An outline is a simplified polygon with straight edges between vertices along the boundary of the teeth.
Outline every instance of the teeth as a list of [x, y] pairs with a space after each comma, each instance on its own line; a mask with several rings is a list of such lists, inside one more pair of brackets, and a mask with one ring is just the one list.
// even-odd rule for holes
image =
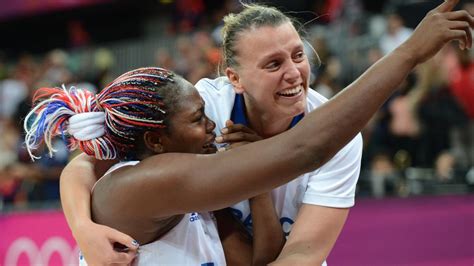
[[303, 86], [299, 85], [298, 86], [278, 92], [279, 95], [293, 95], [298, 94], [302, 89], [302, 87]]

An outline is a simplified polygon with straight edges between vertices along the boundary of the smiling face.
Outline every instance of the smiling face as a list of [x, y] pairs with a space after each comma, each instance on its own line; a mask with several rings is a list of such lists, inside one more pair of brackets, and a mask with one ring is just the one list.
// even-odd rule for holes
[[216, 153], [216, 148], [214, 144], [215, 134], [213, 131], [215, 127], [215, 123], [206, 116], [204, 112], [204, 102], [194, 87], [189, 82], [185, 81], [184, 89], [180, 91], [179, 101], [169, 119], [169, 127], [165, 129], [161, 130], [160, 139], [163, 148], [163, 152], [177, 152], [203, 154]]
[[236, 42], [236, 60], [239, 66], [226, 68], [226, 73], [233, 85], [237, 93], [243, 93], [247, 107], [247, 111], [256, 111], [262, 114], [270, 115], [276, 119], [283, 118], [290, 118], [304, 112], [306, 105], [306, 97], [308, 88], [310, 68], [308, 60], [303, 48], [303, 42], [291, 22], [285, 22], [277, 26], [262, 26], [244, 31], [239, 36]]

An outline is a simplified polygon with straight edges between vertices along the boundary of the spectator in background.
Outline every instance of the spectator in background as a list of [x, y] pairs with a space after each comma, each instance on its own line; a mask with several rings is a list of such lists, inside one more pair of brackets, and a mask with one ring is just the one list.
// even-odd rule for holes
[[205, 6], [203, 0], [176, 0], [175, 3], [174, 22], [173, 24], [174, 28], [173, 30], [178, 33], [186, 33], [191, 31], [195, 29], [199, 24], [201, 22], [202, 16], [205, 10]]
[[471, 167], [474, 169], [474, 52], [471, 50], [458, 51], [452, 47], [448, 47], [444, 63], [447, 72], [448, 86], [450, 91], [464, 112], [467, 118], [466, 123], [458, 124], [453, 130], [452, 140], [453, 148], [452, 146], [453, 153], [461, 167], [467, 169]]
[[[439, 67], [440, 61], [439, 56], [418, 67], [416, 71], [412, 72], [400, 86], [399, 90], [386, 102], [372, 123], [372, 127], [367, 129], [370, 134], [370, 140], [364, 154], [370, 166], [370, 173], [369, 177], [372, 187], [373, 196], [382, 197], [387, 193], [396, 192], [401, 188], [405, 169], [409, 167], [431, 167], [438, 168], [437, 164], [432, 162], [447, 162], [447, 160], [438, 160], [437, 155], [451, 147], [449, 136], [453, 124], [435, 112], [436, 107], [432, 106], [433, 110], [427, 110], [426, 104], [431, 106], [430, 97], [441, 86], [445, 83]], [[443, 101], [435, 103], [446, 109], [443, 112], [452, 117], [451, 121], [462, 121], [463, 114], [458, 112], [459, 108], [449, 100], [448, 96], [443, 96]], [[435, 126], [437, 120], [442, 121], [442, 126]], [[428, 116], [437, 117], [425, 120]], [[423, 119], [419, 119], [421, 114]]]
[[0, 207], [2, 202], [7, 203], [13, 203], [24, 202], [26, 199], [26, 193], [19, 193], [21, 190], [21, 177], [13, 167], [17, 162], [16, 146], [20, 135], [12, 123], [2, 125], [4, 126], [0, 130], [1, 137], [0, 140]]
[[73, 21], [69, 21], [67, 27], [69, 36], [69, 40], [71, 47], [83, 47], [90, 44], [90, 35], [88, 31], [84, 27], [82, 22], [78, 20], [71, 20]]
[[95, 51], [93, 56], [94, 66], [96, 70], [96, 74], [93, 79], [93, 84], [97, 89], [95, 90], [99, 90], [105, 87], [108, 83], [112, 81], [113, 79], [111, 72], [112, 67], [115, 62], [115, 59], [111, 51], [105, 48], [100, 48]]
[[474, 119], [474, 53], [469, 50], [459, 50], [455, 49], [456, 59], [455, 64], [451, 70], [449, 74], [449, 87], [456, 98], [457, 99], [467, 115], [471, 120]]
[[12, 71], [8, 78], [0, 81], [0, 128], [3, 120], [6, 124], [10, 120], [19, 102], [27, 96], [29, 87], [30, 87], [37, 77], [37, 68], [32, 56], [25, 54], [19, 58], [18, 62]]
[[390, 153], [386, 152], [380, 151], [372, 158], [370, 168], [370, 177], [371, 191], [373, 196], [377, 198], [381, 198], [387, 195], [397, 195], [400, 185], [401, 187], [402, 178], [399, 172], [394, 164], [392, 159], [393, 157]]
[[309, 56], [315, 51], [310, 51], [308, 57], [312, 62], [310, 62], [312, 67], [312, 83], [311, 87], [316, 91], [328, 99], [335, 95], [341, 89], [337, 82], [342, 68], [341, 64], [339, 60], [333, 53], [329, 48], [327, 44], [326, 38], [318, 36], [314, 38], [313, 43], [313, 47], [317, 52], [316, 56]]
[[380, 47], [384, 55], [389, 53], [401, 44], [408, 39], [412, 32], [412, 30], [404, 26], [404, 22], [401, 16], [395, 13], [391, 13], [387, 15], [387, 25], [386, 32], [382, 36], [380, 40]]
[[389, 147], [396, 147], [396, 149], [402, 149], [407, 151], [412, 159], [412, 163], [415, 160], [418, 149], [418, 139], [421, 128], [417, 116], [416, 111], [419, 99], [414, 99], [415, 95], [419, 89], [415, 87], [416, 78], [415, 74], [411, 73], [402, 84], [396, 95], [392, 97], [388, 105], [388, 110], [390, 119], [388, 123], [389, 137]]
[[17, 166], [18, 157], [17, 154], [17, 147], [20, 137], [20, 132], [17, 126], [17, 121], [14, 114], [21, 101], [27, 97], [29, 88], [37, 76], [37, 68], [32, 56], [25, 54], [19, 58], [17, 63], [6, 79], [0, 81], [0, 135], [2, 136], [0, 139], [0, 201], [8, 203], [24, 203], [27, 199], [27, 195], [22, 190], [22, 171]]
[[65, 84], [69, 83], [72, 77], [72, 73], [70, 71], [67, 66], [68, 55], [64, 50], [56, 49], [49, 52], [46, 56], [41, 67], [40, 77], [42, 81], [48, 82], [52, 84]]
[[158, 48], [155, 53], [155, 56], [154, 65], [164, 67], [162, 68], [171, 69], [175, 69], [175, 63], [176, 65], [174, 58], [169, 50], [165, 48]]
[[188, 79], [188, 76], [192, 70], [193, 64], [197, 61], [196, 58], [197, 54], [194, 50], [192, 43], [191, 37], [187, 35], [181, 35], [175, 39], [176, 45], [176, 53], [180, 55], [176, 58], [175, 71], [179, 74]]
[[59, 176], [69, 158], [69, 153], [65, 143], [60, 139], [54, 140], [54, 146], [59, 152], [57, 157], [53, 158], [45, 156], [38, 162], [33, 164], [25, 150], [22, 136], [23, 128], [22, 121], [30, 109], [35, 88], [50, 85], [52, 81], [61, 84], [66, 84], [75, 78], [68, 68], [68, 57], [66, 53], [60, 50], [50, 51], [39, 65], [30, 55], [23, 55], [13, 69], [12, 78], [0, 81], [0, 97], [1, 102], [0, 107], [2, 118], [0, 122], [0, 148], [0, 197], [5, 202], [16, 206], [25, 205], [31, 202], [48, 202], [53, 201], [58, 202], [59, 196]]
[[[420, 84], [416, 82], [416, 74], [412, 72], [407, 77], [400, 85], [397, 91], [383, 106], [372, 123], [372, 127], [365, 132], [370, 131], [371, 137], [364, 154], [370, 166], [370, 173], [369, 178], [371, 185], [372, 195], [376, 197], [383, 197], [388, 194], [395, 196], [402, 184], [402, 171], [407, 167], [417, 163], [416, 160], [417, 157], [420, 129], [416, 113]], [[397, 165], [393, 160], [403, 154], [404, 159], [403, 165]]]
[[192, 50], [195, 55], [193, 58], [194, 63], [189, 70], [188, 74], [186, 78], [192, 83], [195, 83], [203, 77], [215, 77], [217, 73], [216, 72], [217, 66], [219, 62], [220, 58], [220, 52], [214, 43], [210, 33], [203, 31], [196, 31], [191, 37], [192, 43], [193, 45]]
[[321, 17], [315, 22], [319, 23], [329, 23], [333, 21], [339, 16], [342, 11], [343, 7], [344, 9], [344, 4], [342, 0], [317, 0], [312, 3], [313, 9], [316, 14], [321, 15]]
[[433, 163], [442, 152], [452, 148], [452, 142], [450, 136], [454, 128], [464, 126], [467, 121], [467, 116], [465, 112], [450, 90], [447, 78], [448, 74], [443, 72], [443, 69], [436, 67], [442, 60], [443, 53], [440, 53], [435, 59], [434, 64], [427, 71], [426, 75], [430, 78], [429, 87], [426, 94], [421, 100], [418, 112], [420, 121], [423, 126], [423, 131], [420, 140], [421, 165], [425, 167], [434, 167]]
[[178, 56], [175, 61], [175, 66], [176, 72], [184, 77], [191, 82], [195, 83], [203, 77], [214, 77], [218, 74], [216, 70], [220, 60], [221, 56], [220, 50], [213, 40], [212, 36], [208, 32], [202, 31], [198, 31], [190, 35], [182, 35], [177, 38], [176, 43]]
[[454, 169], [455, 167], [456, 161], [454, 157], [451, 153], [447, 151], [442, 151], [438, 156], [434, 164], [435, 176], [437, 182], [442, 183], [449, 183], [454, 181], [455, 177], [455, 173]]

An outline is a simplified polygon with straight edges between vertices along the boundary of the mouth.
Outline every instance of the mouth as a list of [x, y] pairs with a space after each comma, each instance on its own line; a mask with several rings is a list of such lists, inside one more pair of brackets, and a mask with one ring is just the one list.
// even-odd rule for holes
[[205, 151], [205, 153], [215, 153], [217, 150], [215, 143], [215, 139], [216, 135], [214, 134], [212, 134], [212, 135], [208, 141], [202, 146], [203, 151]]
[[301, 84], [294, 87], [285, 89], [281, 91], [277, 92], [277, 95], [281, 97], [289, 98], [298, 97], [303, 93], [304, 89], [304, 88]]

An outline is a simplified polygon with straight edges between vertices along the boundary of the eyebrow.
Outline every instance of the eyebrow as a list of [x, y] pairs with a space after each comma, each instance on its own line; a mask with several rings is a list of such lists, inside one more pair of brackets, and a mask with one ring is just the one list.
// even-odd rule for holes
[[201, 112], [205, 113], [204, 112], [205, 103], [202, 101], [199, 107], [195, 109], [192, 113], [194, 115], [200, 112]]

